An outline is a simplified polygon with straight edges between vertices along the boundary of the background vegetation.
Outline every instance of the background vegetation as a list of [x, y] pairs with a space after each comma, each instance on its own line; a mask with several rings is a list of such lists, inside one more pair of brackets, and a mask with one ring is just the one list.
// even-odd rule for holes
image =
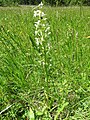
[[[75, 5], [90, 5], [90, 0], [42, 0], [44, 4], [48, 5], [48, 4], [52, 6], [62, 6]], [[9, 6], [21, 4], [22, 6], [22, 4], [25, 5], [35, 5], [40, 3], [42, 1], [40, 0], [0, 0], [0, 6]]]
[[[0, 111], [5, 110], [4, 112], [0, 113], [0, 119], [3, 120], [90, 120], [90, 39], [87, 38], [87, 36], [90, 36], [90, 7], [60, 7], [62, 8], [56, 7], [46, 7], [42, 9], [47, 15], [48, 21], [46, 21], [50, 24], [51, 30], [51, 36], [49, 37], [51, 48], [48, 54], [47, 59], [48, 63], [47, 68], [48, 83], [46, 80], [45, 71], [42, 65], [39, 64], [40, 59], [41, 59], [38, 52], [32, 43], [32, 39], [34, 42], [34, 24], [33, 11], [31, 7], [1, 7], [0, 10]], [[11, 105], [13, 106], [6, 110], [4, 109]]]

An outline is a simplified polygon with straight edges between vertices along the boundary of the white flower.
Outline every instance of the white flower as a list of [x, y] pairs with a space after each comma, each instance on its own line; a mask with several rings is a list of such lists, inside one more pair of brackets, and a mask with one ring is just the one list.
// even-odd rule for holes
[[40, 24], [40, 20], [39, 20], [36, 22], [34, 23], [38, 25]]
[[38, 16], [37, 15], [37, 11], [34, 11], [34, 17]]
[[52, 32], [48, 32], [48, 35], [52, 34], [50, 33]]
[[43, 27], [45, 27], [45, 24], [42, 24]]
[[45, 31], [46, 32], [50, 30], [50, 27], [47, 27]]
[[41, 12], [41, 17], [43, 17], [47, 14], [44, 14], [44, 12]]
[[38, 8], [42, 8], [43, 4], [42, 1], [38, 6], [34, 7], [33, 10]]
[[35, 31], [35, 35], [38, 35], [38, 31]]
[[39, 19], [36, 23], [35, 21], [35, 25], [36, 29], [38, 28], [40, 24], [40, 20]]
[[41, 9], [42, 8], [43, 4], [42, 2], [38, 5]]
[[34, 17], [35, 17], [39, 16], [40, 18], [41, 14], [41, 10], [38, 10], [34, 11]]
[[40, 25], [36, 24], [35, 25], [37, 31], [37, 29], [39, 26]]
[[35, 38], [37, 46], [38, 44], [39, 46], [39, 38]]
[[47, 14], [43, 14], [45, 13], [40, 10], [36, 10], [35, 12], [34, 10], [34, 17], [40, 17], [38, 18], [43, 17]]
[[41, 38], [42, 43], [44, 40], [43, 35]]
[[49, 43], [47, 44], [49, 51], [51, 47]]
[[48, 18], [43, 18], [44, 21], [48, 20], [46, 19]]

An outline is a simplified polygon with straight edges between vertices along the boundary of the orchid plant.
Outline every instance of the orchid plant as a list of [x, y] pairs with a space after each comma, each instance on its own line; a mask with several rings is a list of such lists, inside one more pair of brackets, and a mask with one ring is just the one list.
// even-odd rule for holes
[[50, 31], [50, 26], [48, 22], [47, 23], [47, 18], [45, 13], [43, 11], [43, 3], [42, 2], [35, 8], [34, 9], [34, 15], [33, 15], [35, 22], [34, 21], [35, 34], [34, 32], [35, 38], [35, 42], [37, 47], [40, 51], [39, 55], [41, 59], [40, 60], [39, 62], [41, 66], [42, 64], [45, 72], [45, 82], [46, 80], [48, 84], [48, 69], [49, 63], [47, 61], [47, 56], [51, 47], [49, 39], [50, 37], [51, 32]]

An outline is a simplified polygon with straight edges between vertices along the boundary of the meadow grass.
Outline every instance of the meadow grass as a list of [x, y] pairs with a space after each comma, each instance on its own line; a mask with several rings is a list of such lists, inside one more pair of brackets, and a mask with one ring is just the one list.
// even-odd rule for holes
[[[44, 7], [43, 10], [47, 15], [47, 21], [50, 25], [51, 30], [51, 34], [49, 39], [50, 41], [51, 48], [47, 57], [47, 76], [45, 74], [45, 70], [42, 65], [39, 64], [39, 62], [42, 58], [39, 55], [39, 53], [32, 42], [32, 39], [34, 42], [34, 30], [35, 32], [34, 24], [33, 11], [31, 7], [26, 7], [8, 7], [0, 8], [0, 112], [6, 108], [11, 105], [11, 107], [0, 114], [0, 119], [3, 120], [90, 120], [90, 39], [87, 38], [87, 36], [90, 36], [90, 7], [48, 7]], [[48, 76], [48, 81], [45, 80]]]

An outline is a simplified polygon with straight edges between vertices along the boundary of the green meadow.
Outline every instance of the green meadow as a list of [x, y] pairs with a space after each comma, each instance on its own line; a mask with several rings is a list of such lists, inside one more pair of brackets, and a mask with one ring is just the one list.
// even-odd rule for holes
[[44, 7], [43, 10], [47, 17], [47, 21], [49, 24], [51, 33], [47, 41], [49, 41], [50, 45], [50, 49], [45, 59], [47, 63], [45, 68], [43, 67], [42, 58], [40, 55], [40, 51], [38, 51], [33, 42], [35, 42], [34, 35], [35, 29], [34, 25], [35, 19], [33, 16], [33, 7], [25, 6], [19, 7], [0, 7], [0, 120], [90, 120], [90, 36], [90, 19], [90, 7]]

